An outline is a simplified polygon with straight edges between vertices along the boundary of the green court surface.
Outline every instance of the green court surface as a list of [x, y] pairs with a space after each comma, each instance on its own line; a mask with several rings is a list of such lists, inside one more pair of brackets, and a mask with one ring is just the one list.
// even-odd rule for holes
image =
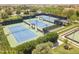
[[79, 42], [79, 31], [77, 31], [67, 36], [69, 39]]

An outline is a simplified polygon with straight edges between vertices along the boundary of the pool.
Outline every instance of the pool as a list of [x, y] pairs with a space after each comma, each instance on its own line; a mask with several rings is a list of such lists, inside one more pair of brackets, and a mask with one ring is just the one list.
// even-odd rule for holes
[[14, 37], [18, 43], [24, 42], [24, 41], [35, 38], [37, 35], [33, 32], [30, 30], [26, 28], [21, 25], [15, 25], [17, 26], [9, 27], [9, 29], [11, 32], [11, 33]]

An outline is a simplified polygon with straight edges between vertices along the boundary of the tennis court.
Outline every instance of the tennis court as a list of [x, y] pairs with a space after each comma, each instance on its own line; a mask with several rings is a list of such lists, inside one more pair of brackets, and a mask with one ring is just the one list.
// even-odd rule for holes
[[49, 24], [46, 24], [38, 20], [34, 20], [30, 22], [32, 23], [30, 24], [33, 24], [41, 28], [44, 28], [52, 25]]
[[37, 19], [39, 18], [35, 18], [33, 19], [25, 20], [25, 22], [29, 23], [38, 27], [41, 28], [50, 27], [48, 26], [56, 25], [54, 23], [50, 23], [42, 20]]
[[12, 34], [13, 33], [17, 32], [22, 31], [27, 29], [25, 28], [21, 25], [15, 25], [17, 26], [8, 27]]
[[[11, 47], [15, 47], [27, 41], [30, 41], [30, 40], [37, 39], [38, 37], [43, 36], [43, 33], [42, 32], [39, 32], [43, 30], [43, 28], [50, 27], [56, 24], [45, 21], [38, 18], [32, 18], [32, 19], [28, 19], [23, 21], [22, 23], [18, 23], [18, 24], [12, 24], [12, 25], [8, 25], [4, 28], [4, 32], [7, 37], [7, 38]], [[38, 30], [38, 29], [40, 29]], [[39, 30], [41, 30], [39, 31]], [[27, 24], [26, 24], [27, 23]]]
[[67, 38], [76, 42], [79, 43], [79, 30], [77, 31], [72, 32], [74, 33], [69, 34], [66, 36]]
[[17, 24], [9, 25], [4, 28], [4, 32], [7, 37], [8, 40], [11, 47], [15, 47], [23, 43], [37, 38], [43, 35], [41, 34], [43, 33], [41, 33], [30, 28], [29, 30], [29, 26], [24, 23], [19, 23]]
[[9, 29], [12, 33], [18, 43], [22, 42], [26, 40], [28, 40], [37, 36], [36, 34], [28, 29], [25, 28], [21, 25], [17, 25], [19, 26], [10, 27]]
[[55, 22], [53, 21], [58, 19], [56, 18], [44, 15], [40, 15], [42, 16], [38, 16], [44, 19], [43, 20], [49, 21], [53, 23]]

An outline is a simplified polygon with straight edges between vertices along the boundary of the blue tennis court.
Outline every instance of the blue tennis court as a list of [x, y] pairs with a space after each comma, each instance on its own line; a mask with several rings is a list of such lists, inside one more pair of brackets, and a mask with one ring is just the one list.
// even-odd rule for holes
[[44, 19], [42, 20], [48, 20], [46, 21], [55, 22], [53, 21], [58, 19], [56, 18], [44, 15], [39, 16]]
[[25, 28], [24, 27], [20, 25], [15, 25], [17, 26], [9, 27], [9, 28], [11, 32], [12, 33], [22, 31], [27, 29]]
[[44, 28], [50, 26], [52, 25], [44, 23], [41, 21], [37, 20], [33, 20], [32, 19], [31, 24], [33, 24], [41, 28]]
[[26, 28], [21, 25], [19, 25], [15, 26], [9, 27], [9, 29], [12, 33], [12, 34], [18, 43], [23, 42], [27, 40], [35, 38], [37, 35], [33, 32], [30, 30]]

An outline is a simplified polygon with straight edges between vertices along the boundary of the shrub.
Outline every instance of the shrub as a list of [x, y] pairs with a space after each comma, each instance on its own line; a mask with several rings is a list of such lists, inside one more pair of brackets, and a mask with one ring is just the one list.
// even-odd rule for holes
[[52, 42], [45, 42], [47, 43], [38, 44], [34, 50], [31, 52], [34, 54], [51, 54], [52, 52], [52, 48], [51, 47], [53, 46]]
[[56, 43], [58, 38], [58, 34], [55, 32], [51, 33], [50, 33], [45, 36], [47, 40], [52, 41], [50, 42]]
[[39, 37], [38, 39], [27, 42], [15, 48], [19, 51], [18, 52], [28, 53], [29, 55], [31, 53], [34, 48], [35, 50], [36, 45], [40, 44], [41, 43], [49, 42], [49, 41], [54, 43], [57, 42], [58, 36], [58, 34], [54, 32], [50, 33], [49, 33], [42, 37]]

